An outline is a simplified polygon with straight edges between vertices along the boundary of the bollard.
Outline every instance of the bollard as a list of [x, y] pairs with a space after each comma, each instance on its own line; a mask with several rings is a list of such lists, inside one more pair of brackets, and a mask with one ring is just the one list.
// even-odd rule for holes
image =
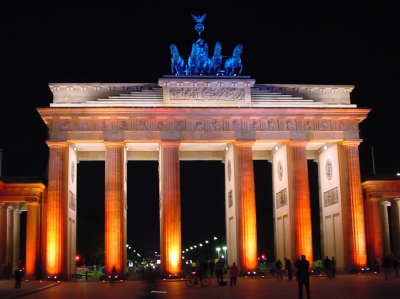
[[88, 279], [88, 271], [85, 272], [86, 282]]

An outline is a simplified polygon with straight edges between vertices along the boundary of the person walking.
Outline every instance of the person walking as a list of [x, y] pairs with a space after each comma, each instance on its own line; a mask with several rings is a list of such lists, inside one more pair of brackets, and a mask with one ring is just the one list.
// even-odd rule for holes
[[215, 264], [215, 268], [217, 281], [217, 285], [222, 285], [223, 279], [223, 269], [224, 265], [221, 259], [219, 259]]
[[332, 263], [330, 259], [329, 259], [327, 255], [326, 257], [323, 263], [324, 263], [325, 273], [327, 274], [327, 278], [330, 279], [331, 277], [331, 263]]
[[383, 259], [382, 264], [384, 268], [385, 274], [385, 279], [388, 280], [389, 273], [392, 279], [393, 279], [393, 276], [390, 269], [392, 265], [392, 256], [389, 254]]
[[305, 286], [307, 297], [307, 299], [310, 299], [310, 295], [309, 274], [309, 270], [310, 262], [306, 260], [306, 256], [302, 255], [299, 260], [297, 260], [294, 264], [294, 265], [297, 269], [297, 275], [296, 273], [298, 283], [299, 293], [299, 299], [303, 299], [303, 286]]
[[331, 270], [332, 278], [335, 278], [336, 272], [336, 261], [334, 257], [332, 257], [331, 264]]
[[285, 261], [285, 269], [287, 270], [288, 274], [288, 281], [291, 281], [292, 279], [292, 265], [290, 260], [285, 257], [284, 259]]
[[203, 272], [203, 262], [199, 259], [196, 264], [195, 273], [195, 284], [199, 283], [198, 282], [198, 278], [200, 281], [201, 286], [202, 284]]
[[278, 260], [275, 264], [275, 269], [277, 276], [277, 281], [281, 280], [281, 281], [283, 280], [282, 275], [282, 264], [279, 258]]
[[14, 273], [15, 283], [15, 288], [21, 288], [21, 281], [23, 274], [21, 269], [17, 268]]
[[229, 269], [230, 282], [230, 286], [236, 286], [236, 282], [239, 271], [237, 266], [235, 262], [234, 261], [232, 265]]

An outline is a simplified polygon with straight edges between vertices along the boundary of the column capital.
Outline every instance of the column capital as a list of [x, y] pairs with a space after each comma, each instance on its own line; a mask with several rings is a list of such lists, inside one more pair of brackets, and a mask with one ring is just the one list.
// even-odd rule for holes
[[25, 202], [27, 205], [31, 205], [35, 206], [39, 204], [38, 200], [36, 198], [28, 197], [30, 198], [25, 198]]
[[359, 139], [360, 140], [346, 140], [341, 142], [340, 144], [344, 146], [357, 146], [358, 148], [359, 144], [363, 141]]
[[255, 142], [253, 141], [238, 141], [234, 142], [234, 145], [237, 147], [251, 147], [253, 146]]
[[159, 144], [163, 147], [179, 147], [181, 143], [181, 141], [161, 141]]
[[390, 200], [391, 204], [398, 205], [400, 206], [400, 198], [393, 198]]
[[63, 147], [63, 148], [67, 147], [68, 143], [67, 142], [51, 141], [46, 141], [46, 145], [47, 144], [49, 148], [56, 147]]
[[106, 141], [108, 142], [104, 142], [104, 145], [107, 147], [112, 147], [110, 146], [119, 147], [117, 146], [122, 147], [126, 144], [125, 143], [121, 141], [122, 142]]
[[289, 146], [294, 147], [305, 147], [307, 146], [309, 142], [307, 141], [290, 141], [288, 144]]

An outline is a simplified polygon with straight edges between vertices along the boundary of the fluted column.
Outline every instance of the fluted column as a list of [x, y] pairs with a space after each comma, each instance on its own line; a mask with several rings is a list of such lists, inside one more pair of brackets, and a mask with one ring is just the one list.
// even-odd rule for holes
[[[4, 264], [6, 261], [6, 257], [7, 231], [7, 207], [9, 207], [5, 204], [0, 204], [0, 265]], [[0, 273], [0, 279], [3, 275], [3, 273]]]
[[305, 255], [312, 265], [313, 260], [312, 237], [311, 212], [309, 187], [308, 170], [306, 148], [307, 142], [292, 142], [289, 144], [291, 154], [289, 155], [292, 172], [293, 188], [292, 196], [293, 200], [293, 209], [295, 222], [294, 223], [295, 231], [293, 232], [295, 236], [294, 245], [296, 255]]
[[46, 230], [46, 274], [50, 276], [58, 276], [66, 273], [65, 247], [67, 226], [66, 215], [67, 202], [66, 177], [66, 153], [67, 143], [63, 142], [47, 142], [49, 149], [48, 182], [48, 196], [46, 216], [47, 217]]
[[7, 227], [6, 246], [6, 263], [11, 265], [13, 267], [12, 262], [13, 264], [13, 235], [14, 231], [13, 229], [14, 223], [13, 218], [14, 220], [14, 208], [10, 206], [7, 209]]
[[341, 161], [341, 186], [343, 191], [342, 194], [346, 197], [342, 200], [346, 203], [346, 214], [347, 218], [342, 219], [347, 222], [345, 226], [348, 232], [348, 238], [344, 240], [348, 249], [348, 255], [346, 267], [354, 267], [359, 268], [366, 267], [367, 258], [366, 245], [364, 206], [363, 198], [361, 188], [361, 182], [358, 147], [360, 141], [346, 141], [341, 144], [340, 148], [342, 160]]
[[111, 272], [112, 268], [115, 267], [117, 272], [121, 273], [125, 273], [124, 252], [126, 249], [125, 238], [126, 230], [125, 228], [124, 213], [124, 157], [123, 153], [124, 149], [124, 144], [121, 142], [105, 142], [106, 149], [105, 172], [105, 268], [106, 272]]
[[13, 230], [13, 258], [12, 260], [13, 272], [19, 260], [20, 254], [20, 249], [19, 251], [20, 243], [20, 216], [21, 212], [19, 209], [15, 209], [14, 212], [13, 223], [14, 221]]
[[40, 204], [35, 201], [31, 201], [27, 202], [28, 208], [27, 213], [26, 236], [26, 250], [25, 269], [26, 277], [30, 278], [36, 277], [40, 253], [40, 249], [39, 228], [40, 228], [39, 223]]
[[377, 256], [384, 257], [383, 240], [382, 222], [380, 198], [372, 198], [366, 200], [365, 203], [367, 234], [368, 258], [368, 263], [370, 267], [372, 267]]
[[180, 179], [179, 142], [160, 142], [160, 153], [159, 169], [160, 189], [160, 237], [162, 268], [163, 273], [178, 274], [181, 269], [181, 208]]
[[389, 253], [391, 252], [390, 248], [390, 234], [389, 227], [388, 208], [386, 208], [390, 205], [388, 201], [381, 202], [380, 209], [382, 232], [383, 251], [383, 256], [385, 256]]
[[400, 256], [400, 203], [400, 199], [396, 197], [396, 199], [391, 200], [391, 211], [392, 237], [393, 247], [392, 245], [393, 250], [393, 254], [396, 256]]
[[237, 149], [235, 157], [236, 157], [237, 174], [238, 206], [239, 249], [240, 269], [243, 271], [255, 271], [257, 268], [258, 259], [257, 252], [257, 237], [256, 214], [255, 194], [254, 171], [252, 151], [253, 142], [236, 142], [235, 145]]

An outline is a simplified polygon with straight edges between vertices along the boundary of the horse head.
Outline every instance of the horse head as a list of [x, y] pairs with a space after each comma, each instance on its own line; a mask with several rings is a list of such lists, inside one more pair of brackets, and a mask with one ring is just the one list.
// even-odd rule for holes
[[243, 51], [243, 47], [242, 44], [238, 44], [234, 49], [233, 54], [234, 57], [236, 57], [240, 56]]
[[170, 49], [171, 55], [175, 56], [179, 56], [179, 53], [177, 48], [175, 44], [171, 44], [170, 47]]
[[222, 44], [220, 42], [216, 42], [216, 44], [214, 50], [214, 56], [219, 55], [221, 55], [222, 48]]

